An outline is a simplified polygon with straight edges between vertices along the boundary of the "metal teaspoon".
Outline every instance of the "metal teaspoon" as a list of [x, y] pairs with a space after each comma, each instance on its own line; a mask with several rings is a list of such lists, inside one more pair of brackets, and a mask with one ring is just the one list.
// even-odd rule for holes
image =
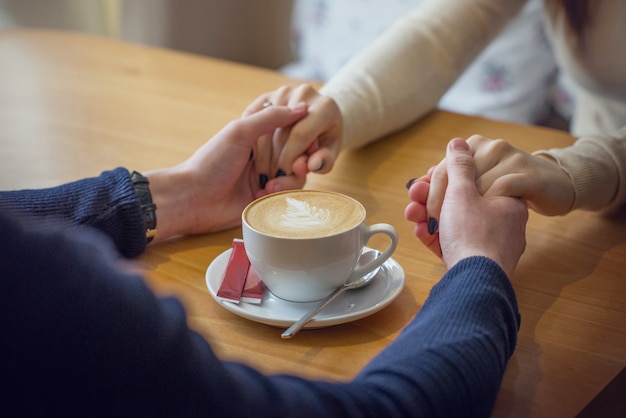
[[[288, 339], [293, 337], [324, 308], [338, 296], [345, 291], [360, 288], [365, 286], [372, 282], [378, 272], [379, 268], [376, 268], [375, 270], [353, 281], [346, 283], [335, 290], [314, 309], [302, 317], [281, 334], [281, 339]], [[379, 256], [380, 252], [376, 250], [370, 250], [360, 255], [359, 264], [365, 264]]]

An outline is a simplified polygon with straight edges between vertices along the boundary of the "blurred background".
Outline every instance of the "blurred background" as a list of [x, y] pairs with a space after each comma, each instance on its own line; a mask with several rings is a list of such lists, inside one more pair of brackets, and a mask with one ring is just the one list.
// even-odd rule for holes
[[278, 68], [292, 60], [293, 51], [290, 42], [290, 23], [292, 15], [292, 0], [46, 0], [0, 0], [0, 29], [20, 27], [43, 28], [77, 31], [148, 45], [175, 49], [273, 68]]
[[[179, 50], [279, 70], [296, 79], [326, 81], [353, 55], [368, 45], [394, 22], [419, 6], [425, 0], [0, 0], [0, 30], [17, 27], [40, 28], [76, 31], [146, 45]], [[543, 0], [529, 0], [522, 11], [483, 52], [444, 96], [438, 105], [443, 109], [515, 122], [545, 125], [567, 130], [575, 101], [575, 89], [565, 76], [557, 71], [551, 46], [546, 38], [543, 15]]]

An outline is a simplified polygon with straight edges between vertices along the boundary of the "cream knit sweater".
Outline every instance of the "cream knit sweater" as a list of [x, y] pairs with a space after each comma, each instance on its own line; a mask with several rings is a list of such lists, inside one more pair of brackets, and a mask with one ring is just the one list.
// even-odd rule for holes
[[[368, 48], [349, 62], [322, 88], [321, 92], [335, 99], [342, 112], [344, 120], [343, 149], [358, 147], [408, 125], [435, 108], [440, 98], [472, 61], [522, 8], [527, 0], [428, 0], [410, 15], [399, 21]], [[568, 74], [578, 84], [577, 103], [571, 133], [580, 137], [573, 146], [563, 149], [545, 151], [557, 159], [573, 178], [577, 196], [572, 209], [612, 209], [626, 202], [626, 2], [619, 0], [600, 0], [580, 46], [567, 33], [565, 15], [552, 19], [545, 13], [548, 32], [560, 70]]]

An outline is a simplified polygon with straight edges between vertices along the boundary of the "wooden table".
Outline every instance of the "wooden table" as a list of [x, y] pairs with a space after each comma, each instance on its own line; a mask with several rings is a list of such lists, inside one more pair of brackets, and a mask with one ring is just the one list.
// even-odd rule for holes
[[[118, 166], [142, 171], [180, 162], [241, 111], [259, 94], [293, 81], [275, 72], [222, 61], [68, 33], [27, 31], [6, 31], [0, 33], [0, 188], [7, 189], [52, 186]], [[353, 376], [399, 333], [421, 307], [429, 291], [446, 270], [440, 261], [419, 244], [402, 212], [408, 201], [404, 181], [421, 174], [443, 157], [446, 142], [453, 136], [466, 137], [475, 133], [504, 138], [527, 151], [570, 144], [573, 140], [565, 133], [437, 111], [405, 130], [362, 149], [343, 154], [330, 175], [312, 175], [306, 187], [334, 190], [348, 194], [365, 203], [369, 222], [391, 222], [399, 230], [400, 242], [394, 257], [406, 270], [406, 287], [392, 304], [383, 310], [360, 321], [323, 329], [305, 331], [292, 340], [280, 340], [280, 330], [241, 318], [224, 309], [211, 299], [205, 284], [205, 272], [212, 259], [230, 247], [233, 238], [242, 236], [239, 228], [212, 235], [189, 237], [152, 247], [138, 261], [156, 292], [179, 295], [188, 310], [190, 324], [209, 339], [221, 358], [247, 361], [265, 372], [289, 372], [311, 377], [344, 380]], [[493, 416], [536, 417], [574, 417], [587, 406], [592, 413], [621, 402], [626, 384], [624, 374], [607, 387], [626, 365], [626, 223], [623, 216], [606, 218], [593, 213], [577, 212], [564, 217], [547, 218], [532, 214], [528, 225], [528, 246], [513, 280], [523, 318], [516, 351], [509, 364]]]

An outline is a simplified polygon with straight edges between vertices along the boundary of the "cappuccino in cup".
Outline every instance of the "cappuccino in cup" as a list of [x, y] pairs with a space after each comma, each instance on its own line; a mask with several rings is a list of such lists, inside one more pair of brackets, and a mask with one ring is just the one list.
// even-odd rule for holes
[[317, 238], [340, 233], [355, 227], [365, 218], [365, 210], [362, 205], [350, 197], [333, 193], [305, 191], [300, 190], [291, 192], [270, 198], [261, 199], [250, 206], [245, 213], [245, 219], [248, 225], [262, 233], [276, 237], [285, 238]]
[[[394, 228], [387, 224], [365, 225], [366, 211], [362, 204], [349, 196], [333, 192], [308, 190], [294, 190], [268, 195], [250, 203], [242, 212], [242, 227], [245, 250], [251, 263], [262, 279], [266, 287], [279, 298], [299, 302], [307, 302], [321, 299], [346, 282], [354, 280], [378, 268], [391, 256], [397, 245], [397, 234]], [[390, 244], [378, 258], [363, 265], [359, 265], [359, 258], [370, 237], [378, 233], [386, 234], [390, 239]]]

